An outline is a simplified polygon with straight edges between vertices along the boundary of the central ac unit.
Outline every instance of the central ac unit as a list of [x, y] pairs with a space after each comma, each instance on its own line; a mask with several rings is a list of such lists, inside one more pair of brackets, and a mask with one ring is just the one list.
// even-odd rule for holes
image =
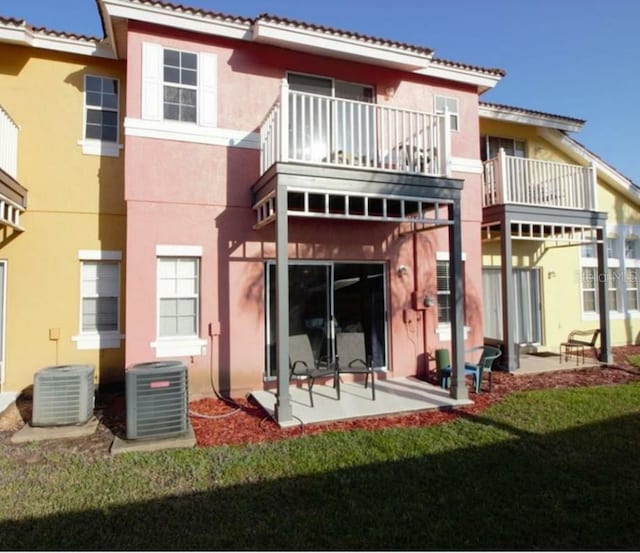
[[86, 423], [93, 415], [95, 391], [94, 382], [94, 367], [89, 365], [64, 365], [43, 368], [35, 373], [34, 380], [33, 409], [31, 426], [59, 426], [81, 424]]
[[163, 438], [185, 434], [188, 430], [188, 387], [186, 366], [179, 361], [165, 361], [137, 364], [127, 370], [125, 379], [126, 391], [126, 408], [127, 414], [126, 435], [127, 439], [140, 439]]

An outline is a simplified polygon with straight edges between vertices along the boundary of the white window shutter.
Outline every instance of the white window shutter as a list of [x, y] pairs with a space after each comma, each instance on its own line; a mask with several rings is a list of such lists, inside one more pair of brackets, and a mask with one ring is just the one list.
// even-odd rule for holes
[[143, 119], [152, 120], [163, 120], [163, 49], [160, 44], [150, 43], [143, 43], [142, 47], [142, 89], [141, 100], [142, 104], [141, 115]]
[[217, 127], [217, 55], [208, 53], [200, 53], [199, 58], [199, 67], [198, 76], [199, 80], [198, 95], [198, 121], [201, 126], [213, 127]]

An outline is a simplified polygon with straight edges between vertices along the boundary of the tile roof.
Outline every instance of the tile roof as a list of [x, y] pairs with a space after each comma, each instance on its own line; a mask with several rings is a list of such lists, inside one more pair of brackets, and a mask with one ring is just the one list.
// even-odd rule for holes
[[231, 15], [186, 5], [159, 0], [129, 0], [130, 3], [149, 6], [151, 7], [162, 8], [181, 13], [201, 16], [208, 19], [212, 19], [230, 21], [241, 23], [245, 23], [249, 25], [253, 23], [253, 19], [241, 16]]
[[350, 31], [343, 30], [331, 27], [304, 22], [265, 13], [256, 16], [255, 21], [265, 21], [272, 22], [300, 29], [306, 29], [320, 32], [324, 34], [346, 38], [354, 39], [371, 44], [375, 44], [394, 47], [404, 50], [425, 55], [432, 55], [434, 51], [430, 48], [381, 38]]
[[9, 25], [24, 29], [33, 33], [43, 34], [52, 37], [65, 38], [90, 42], [101, 42], [103, 39], [86, 35], [75, 33], [54, 30], [44, 27], [35, 27], [28, 23], [23, 19], [18, 19], [10, 17], [6, 17], [0, 16], [0, 24]]
[[478, 104], [482, 107], [501, 109], [517, 112], [519, 113], [554, 118], [582, 125], [586, 122], [585, 120], [551, 113], [527, 109], [520, 107], [501, 104], [485, 102], [481, 102]]
[[506, 75], [506, 71], [502, 69], [498, 68], [489, 68], [478, 66], [447, 60], [440, 58], [434, 58], [433, 62], [437, 64], [443, 65], [447, 67], [458, 68], [465, 70], [469, 70], [488, 74], [497, 75], [503, 77]]

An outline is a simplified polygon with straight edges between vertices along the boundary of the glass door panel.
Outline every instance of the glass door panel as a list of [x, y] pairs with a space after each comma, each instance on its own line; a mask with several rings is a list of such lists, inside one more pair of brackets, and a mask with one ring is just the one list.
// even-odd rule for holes
[[[333, 355], [331, 340], [332, 333], [331, 320], [330, 292], [331, 265], [291, 264], [289, 268], [289, 335], [307, 334], [316, 360], [331, 360]], [[268, 293], [269, 301], [268, 308], [269, 320], [267, 342], [267, 377], [274, 377], [276, 373], [276, 321], [275, 264], [268, 264]]]
[[[380, 263], [335, 263], [313, 264], [289, 264], [289, 335], [307, 334], [315, 357], [322, 362], [333, 362], [335, 358], [335, 332], [360, 332], [364, 334], [367, 355], [371, 357], [375, 367], [387, 367], [386, 315], [384, 265]], [[276, 325], [275, 264], [269, 262], [267, 273], [267, 313], [268, 317], [267, 338], [267, 365], [266, 374], [268, 378], [276, 376]]]
[[365, 339], [366, 355], [371, 357], [375, 367], [386, 367], [386, 333], [384, 268], [383, 264], [345, 263], [336, 263], [334, 271], [333, 292], [335, 332], [363, 332]]

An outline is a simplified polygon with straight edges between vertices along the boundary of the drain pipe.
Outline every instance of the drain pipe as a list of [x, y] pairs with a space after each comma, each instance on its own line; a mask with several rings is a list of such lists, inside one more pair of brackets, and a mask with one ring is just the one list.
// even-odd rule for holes
[[[420, 292], [419, 279], [420, 274], [419, 267], [418, 244], [418, 234], [415, 229], [415, 224], [413, 224], [412, 235], [413, 257], [413, 266], [414, 294], [416, 295]], [[421, 317], [422, 327], [423, 348], [422, 352], [423, 366], [422, 371], [425, 377], [427, 376], [428, 363], [427, 356], [427, 323], [426, 310], [416, 310], [416, 317]], [[416, 359], [416, 374], [420, 374], [420, 364], [419, 359]], [[418, 306], [411, 306], [414, 308]]]

